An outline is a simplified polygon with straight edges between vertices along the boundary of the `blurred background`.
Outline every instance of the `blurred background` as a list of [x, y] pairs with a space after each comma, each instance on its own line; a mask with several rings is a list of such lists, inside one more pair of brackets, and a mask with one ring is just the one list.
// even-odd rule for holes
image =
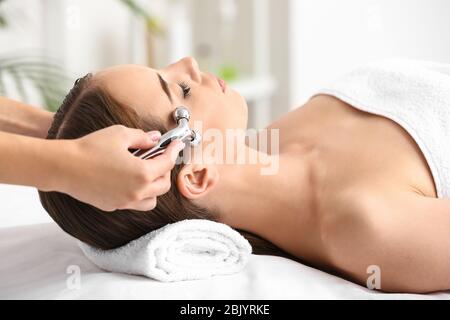
[[[450, 62], [450, 1], [444, 0], [158, 0], [0, 0], [0, 94], [55, 110], [77, 77], [115, 64], [134, 63], [160, 68], [185, 56], [194, 56], [202, 69], [216, 74], [224, 79], [247, 99], [249, 106], [249, 127], [262, 128], [272, 120], [291, 109], [302, 105], [318, 89], [341, 74], [361, 64], [382, 58], [409, 58]], [[36, 204], [35, 190], [0, 185], [0, 196], [2, 200], [0, 210], [11, 212], [32, 210], [24, 205], [23, 197]], [[11, 216], [0, 215], [0, 226], [16, 225], [22, 215]], [[48, 220], [38, 203], [33, 209], [37, 220]], [[19, 198], [10, 195], [18, 190], [22, 192]]]

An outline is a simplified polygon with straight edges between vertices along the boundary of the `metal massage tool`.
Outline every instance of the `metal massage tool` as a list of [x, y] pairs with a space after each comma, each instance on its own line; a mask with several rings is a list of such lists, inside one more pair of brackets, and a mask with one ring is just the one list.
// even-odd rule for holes
[[132, 153], [137, 156], [144, 160], [154, 157], [164, 152], [164, 151], [169, 145], [173, 140], [179, 139], [187, 145], [196, 146], [200, 143], [201, 139], [201, 135], [196, 131], [190, 129], [188, 123], [190, 118], [190, 114], [187, 108], [180, 106], [175, 109], [173, 113], [173, 117], [176, 123], [178, 124], [176, 128], [170, 130], [163, 134], [157, 144], [153, 148], [144, 150], [138, 149]]

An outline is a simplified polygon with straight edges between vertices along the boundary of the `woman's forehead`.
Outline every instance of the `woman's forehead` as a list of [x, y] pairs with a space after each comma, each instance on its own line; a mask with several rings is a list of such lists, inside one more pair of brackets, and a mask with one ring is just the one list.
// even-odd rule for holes
[[122, 77], [127, 79], [135, 77], [143, 77], [152, 75], [156, 76], [156, 70], [145, 66], [139, 65], [128, 64], [124, 65], [120, 65], [109, 67], [105, 69], [99, 71], [94, 74], [94, 79], [102, 81], [107, 81], [116, 78], [122, 78]]
[[119, 65], [102, 70], [94, 75], [94, 80], [103, 87], [116, 99], [120, 102], [135, 109], [141, 116], [154, 116], [165, 117], [165, 111], [171, 108], [160, 86], [157, 71], [154, 69], [138, 65]]

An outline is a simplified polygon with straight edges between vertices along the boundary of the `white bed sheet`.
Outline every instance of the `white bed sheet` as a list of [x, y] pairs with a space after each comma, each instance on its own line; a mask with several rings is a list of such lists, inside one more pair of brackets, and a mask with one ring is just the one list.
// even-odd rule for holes
[[[7, 299], [400, 299], [431, 298], [450, 299], [450, 293], [437, 293], [425, 295], [397, 294], [387, 294], [376, 292], [291, 260], [279, 257], [253, 255], [244, 271], [235, 275], [225, 276], [199, 281], [188, 281], [172, 283], [163, 283], [144, 277], [104, 272], [88, 261], [84, 256], [73, 238], [65, 234], [55, 223], [46, 223], [23, 226], [0, 228], [0, 299]], [[72, 265], [79, 266], [81, 273], [79, 288], [67, 287], [67, 282], [74, 284], [70, 281], [72, 274], [67, 274], [67, 268]]]

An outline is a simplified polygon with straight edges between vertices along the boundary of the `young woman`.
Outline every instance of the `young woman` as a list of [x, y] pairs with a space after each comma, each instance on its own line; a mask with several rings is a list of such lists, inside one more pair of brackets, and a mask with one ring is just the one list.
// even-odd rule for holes
[[[450, 200], [438, 198], [434, 181], [426, 160], [413, 139], [400, 125], [384, 117], [359, 110], [331, 95], [321, 94], [313, 97], [303, 106], [290, 112], [270, 125], [267, 129], [279, 129], [279, 154], [265, 157], [279, 157], [279, 171], [273, 175], [260, 175], [261, 164], [232, 164], [190, 163], [178, 165], [171, 171], [172, 185], [168, 193], [159, 197], [156, 208], [146, 213], [120, 209], [109, 214], [58, 192], [40, 192], [42, 204], [52, 217], [65, 231], [84, 242], [103, 249], [118, 247], [152, 230], [183, 219], [196, 218], [209, 219], [227, 224], [241, 232], [251, 243], [256, 254], [273, 254], [291, 257], [365, 285], [368, 277], [368, 267], [375, 265], [381, 270], [381, 291], [426, 292], [450, 289]], [[173, 109], [181, 105], [188, 107], [192, 115], [191, 121], [202, 121], [203, 129], [245, 129], [247, 124], [247, 104], [235, 90], [221, 86], [217, 78], [209, 73], [200, 71], [194, 58], [185, 58], [161, 70], [132, 65], [117, 66], [85, 77], [76, 83], [56, 115], [48, 135], [48, 139], [73, 139], [114, 124], [143, 129], [165, 131], [175, 126], [172, 116]], [[241, 144], [240, 151], [255, 155], [262, 152]]]

